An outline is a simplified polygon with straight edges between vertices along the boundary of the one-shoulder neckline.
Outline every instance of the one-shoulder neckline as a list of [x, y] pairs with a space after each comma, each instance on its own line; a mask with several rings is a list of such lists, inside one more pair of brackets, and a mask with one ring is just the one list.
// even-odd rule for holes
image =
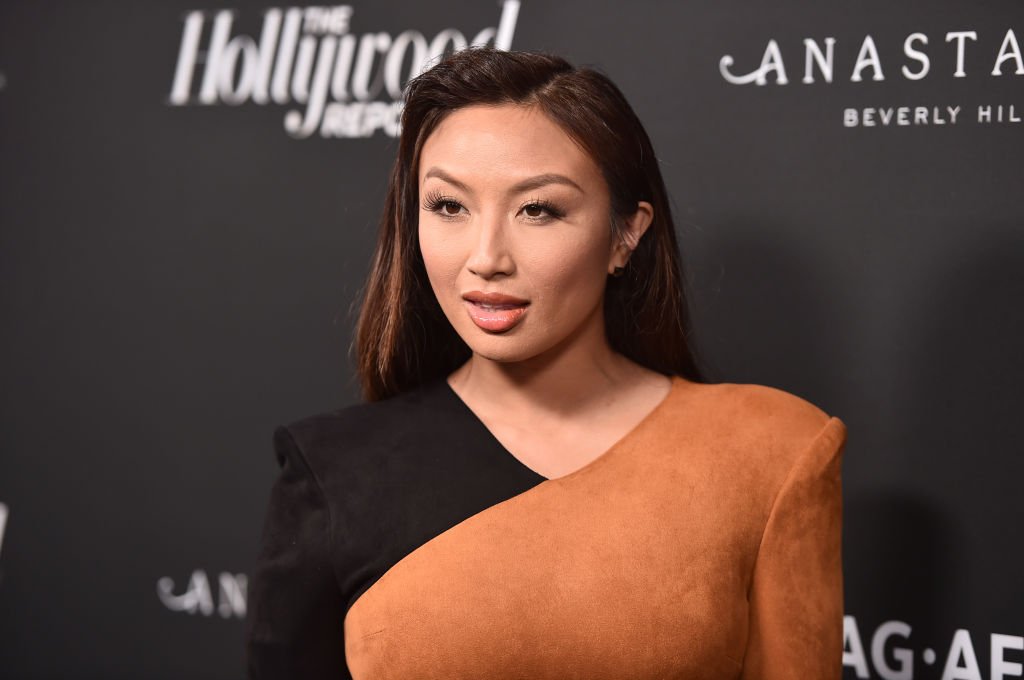
[[482, 420], [461, 397], [448, 382], [446, 377], [441, 377], [439, 386], [461, 412], [475, 422], [501, 454], [505, 455], [518, 467], [538, 478], [542, 483], [553, 482], [560, 482], [584, 473], [607, 460], [618, 450], [659, 415], [687, 380], [677, 375], [669, 375], [670, 385], [668, 393], [639, 421], [604, 451], [579, 468], [559, 477], [548, 477], [533, 469], [507, 449]]

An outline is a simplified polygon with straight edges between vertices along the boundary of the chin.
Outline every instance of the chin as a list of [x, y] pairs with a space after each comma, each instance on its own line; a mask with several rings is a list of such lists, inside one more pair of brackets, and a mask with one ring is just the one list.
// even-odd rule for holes
[[484, 343], [476, 342], [474, 343], [468, 343], [470, 348], [474, 354], [481, 358], [500, 363], [514, 363], [523, 361], [536, 356], [537, 352], [531, 352], [521, 347], [495, 347], [493, 343]]
[[512, 363], [524, 361], [535, 357], [544, 350], [535, 343], [522, 338], [511, 335], [490, 335], [474, 327], [470, 332], [470, 336], [464, 335], [460, 336], [473, 353], [481, 358], [500, 363]]

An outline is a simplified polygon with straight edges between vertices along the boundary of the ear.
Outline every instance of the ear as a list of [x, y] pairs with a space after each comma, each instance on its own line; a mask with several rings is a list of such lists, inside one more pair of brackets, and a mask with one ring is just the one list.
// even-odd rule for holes
[[639, 201], [635, 212], [625, 220], [623, 239], [613, 244], [609, 262], [609, 273], [613, 272], [616, 267], [625, 267], [633, 251], [637, 246], [640, 239], [652, 223], [654, 214], [652, 205], [645, 201]]

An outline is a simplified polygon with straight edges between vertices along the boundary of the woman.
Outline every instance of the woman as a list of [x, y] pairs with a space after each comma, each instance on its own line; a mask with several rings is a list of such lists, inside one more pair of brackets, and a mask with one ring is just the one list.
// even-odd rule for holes
[[366, 403], [310, 417], [276, 430], [273, 438], [282, 473], [272, 491], [260, 558], [250, 584], [247, 647], [252, 678], [629, 678], [840, 678], [843, 606], [840, 546], [842, 422], [796, 396], [766, 386], [703, 383], [688, 342], [689, 325], [669, 204], [655, 154], [641, 124], [618, 89], [603, 75], [546, 55], [473, 48], [453, 54], [408, 84], [400, 142], [354, 344]]

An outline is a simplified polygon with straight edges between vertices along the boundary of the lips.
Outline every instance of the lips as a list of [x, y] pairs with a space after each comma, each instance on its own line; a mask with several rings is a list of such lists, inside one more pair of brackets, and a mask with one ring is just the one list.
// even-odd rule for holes
[[529, 301], [513, 296], [492, 292], [471, 291], [463, 296], [469, 316], [477, 326], [486, 331], [499, 333], [507, 331], [519, 323], [526, 311]]

